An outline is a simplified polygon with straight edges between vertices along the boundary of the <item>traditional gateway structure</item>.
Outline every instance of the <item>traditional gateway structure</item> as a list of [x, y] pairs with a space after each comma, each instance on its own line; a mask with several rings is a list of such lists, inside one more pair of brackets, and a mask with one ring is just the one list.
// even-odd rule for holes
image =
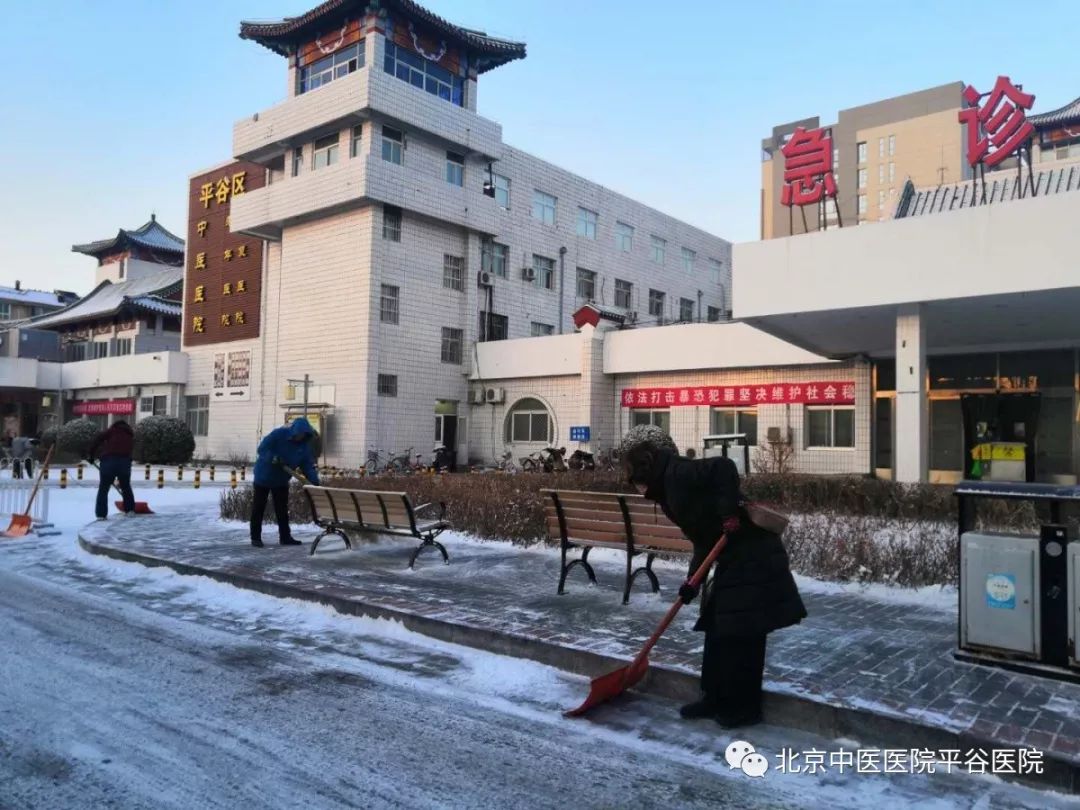
[[730, 244], [503, 143], [500, 125], [475, 113], [480, 75], [524, 56], [526, 46], [455, 26], [408, 0], [330, 0], [304, 14], [275, 23], [242, 23], [241, 35], [285, 57], [287, 100], [234, 125], [233, 161], [191, 177], [183, 343], [192, 363], [187, 394], [209, 398], [209, 421], [199, 449], [219, 456], [251, 451], [263, 431], [305, 408], [326, 435], [327, 460], [348, 466], [363, 464], [370, 449], [431, 453], [436, 440], [457, 450], [459, 462], [470, 457], [469, 378], [480, 348], [502, 339], [569, 334], [572, 312], [592, 301], [635, 325], [728, 320], [730, 313]]

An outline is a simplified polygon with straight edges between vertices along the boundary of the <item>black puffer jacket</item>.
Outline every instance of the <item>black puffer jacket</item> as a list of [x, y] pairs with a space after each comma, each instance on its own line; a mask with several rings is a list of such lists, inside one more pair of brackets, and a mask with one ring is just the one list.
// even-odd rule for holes
[[800, 622], [807, 614], [790, 571], [786, 552], [779, 536], [752, 524], [740, 503], [738, 472], [733, 462], [725, 458], [690, 460], [665, 452], [657, 459], [645, 497], [656, 501], [668, 518], [678, 526], [693, 544], [694, 552], [689, 571], [692, 576], [722, 535], [725, 518], [739, 517], [740, 529], [728, 535], [728, 540], [715, 565], [711, 588], [702, 597], [701, 615], [694, 629], [726, 636], [760, 635]]

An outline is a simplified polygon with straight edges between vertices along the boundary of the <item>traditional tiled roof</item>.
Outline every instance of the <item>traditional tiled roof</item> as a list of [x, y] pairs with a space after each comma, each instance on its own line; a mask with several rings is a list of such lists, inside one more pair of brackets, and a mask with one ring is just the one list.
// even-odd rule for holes
[[[328, 0], [302, 15], [271, 22], [241, 21], [240, 38], [253, 40], [282, 55], [288, 55], [291, 46], [308, 37], [314, 36], [317, 30], [346, 13], [358, 13], [366, 4], [355, 0]], [[490, 36], [483, 32], [457, 26], [411, 0], [382, 0], [381, 4], [391, 10], [395, 9], [430, 26], [444, 36], [454, 39], [477, 54], [488, 57], [479, 61], [479, 71], [483, 72], [511, 61], [526, 57], [526, 44]]]
[[1028, 196], [1039, 196], [1080, 191], [1080, 164], [1042, 171], [1034, 175], [1034, 194], [1026, 174], [1019, 180], [1013, 171], [993, 173], [987, 176], [984, 201], [982, 182], [970, 181], [932, 188], [916, 189], [909, 179], [903, 187], [895, 218], [905, 218], [962, 209], [974, 206], [1004, 202]]
[[58, 307], [63, 306], [65, 302], [56, 291], [50, 292], [40, 290], [0, 286], [0, 301], [25, 304], [33, 306], [47, 306]]
[[132, 244], [182, 259], [185, 241], [168, 231], [156, 221], [156, 216], [152, 215], [150, 220], [139, 228], [134, 230], [120, 229], [115, 237], [72, 246], [72, 251], [96, 257], [122, 250]]
[[1072, 123], [1080, 123], [1080, 96], [1078, 98], [1058, 109], [1035, 115], [1028, 115], [1026, 119], [1037, 128], [1066, 125]]
[[179, 317], [182, 311], [182, 304], [168, 300], [167, 296], [177, 293], [183, 287], [183, 268], [169, 268], [159, 272], [120, 283], [104, 282], [79, 301], [61, 310], [32, 319], [29, 325], [35, 328], [55, 328], [76, 322], [98, 320], [115, 315], [124, 310], [139, 310]]

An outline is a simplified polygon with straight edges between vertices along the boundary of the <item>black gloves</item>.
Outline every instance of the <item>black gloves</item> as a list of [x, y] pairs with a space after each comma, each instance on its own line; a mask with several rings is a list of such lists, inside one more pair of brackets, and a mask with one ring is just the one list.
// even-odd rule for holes
[[688, 604], [696, 598], [699, 592], [699, 586], [691, 585], [689, 581], [685, 581], [679, 588], [679, 597], [684, 604]]

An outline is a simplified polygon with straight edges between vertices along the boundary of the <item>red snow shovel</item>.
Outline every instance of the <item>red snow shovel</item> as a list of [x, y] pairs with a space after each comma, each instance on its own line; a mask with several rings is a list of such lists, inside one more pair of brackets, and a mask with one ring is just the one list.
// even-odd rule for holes
[[[577, 708], [564, 712], [565, 717], [580, 717], [596, 706], [615, 698], [641, 681], [649, 667], [648, 657], [651, 650], [669, 626], [684, 604], [680, 597], [669, 609], [656, 629], [630, 664], [593, 679], [589, 693], [585, 701]], [[728, 539], [725, 533], [717, 542], [709, 554], [690, 579], [689, 584], [696, 588], [705, 578], [710, 568], [725, 546]]]
[[54, 447], [50, 447], [44, 461], [40, 467], [38, 475], [27, 506], [24, 513], [17, 513], [13, 514], [8, 528], [3, 532], [3, 536], [10, 538], [24, 537], [28, 534], [32, 526], [31, 509], [52, 456]]
[[[155, 514], [149, 506], [147, 502], [138, 501], [134, 501], [133, 513], [138, 514]], [[125, 512], [123, 499], [113, 502], [117, 509], [121, 512]], [[101, 474], [101, 468], [97, 463], [91, 460], [89, 463]], [[116, 484], [114, 479], [112, 483], [113, 488], [122, 495], [122, 492]]]

